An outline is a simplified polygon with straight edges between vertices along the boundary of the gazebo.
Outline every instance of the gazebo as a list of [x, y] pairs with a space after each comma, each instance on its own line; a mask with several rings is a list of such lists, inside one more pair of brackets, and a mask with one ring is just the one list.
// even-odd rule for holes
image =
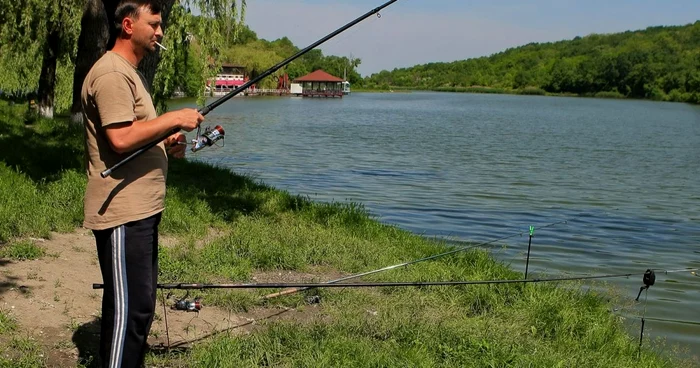
[[319, 69], [311, 73], [293, 80], [293, 83], [301, 87], [299, 93], [299, 89], [292, 85], [292, 93], [306, 97], [343, 97], [343, 88], [342, 84], [344, 80]]

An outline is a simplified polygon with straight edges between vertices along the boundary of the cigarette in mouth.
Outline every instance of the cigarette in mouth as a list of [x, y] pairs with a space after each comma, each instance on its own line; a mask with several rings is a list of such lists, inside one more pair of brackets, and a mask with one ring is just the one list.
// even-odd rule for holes
[[156, 41], [155, 40], [155, 44], [164, 50], [168, 51], [167, 50], [167, 48], [158, 42]]

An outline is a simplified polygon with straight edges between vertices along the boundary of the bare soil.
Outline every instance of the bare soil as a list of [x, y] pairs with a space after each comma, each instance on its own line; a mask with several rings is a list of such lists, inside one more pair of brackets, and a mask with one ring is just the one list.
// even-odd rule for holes
[[[54, 233], [49, 240], [32, 239], [46, 249], [47, 255], [38, 260], [24, 261], [0, 260], [0, 309], [14, 316], [20, 326], [18, 336], [31, 338], [39, 343], [45, 355], [47, 367], [68, 367], [82, 364], [90, 366], [90, 357], [96, 358], [98, 350], [100, 309], [102, 296], [101, 290], [92, 290], [92, 284], [102, 282], [92, 233], [83, 228], [69, 234]], [[166, 301], [167, 315], [164, 315], [162, 300], [159, 299], [149, 341], [152, 349], [165, 351], [169, 340], [170, 348], [185, 349], [193, 344], [220, 333], [235, 334], [248, 333], [262, 320], [273, 320], [279, 318], [307, 319], [316, 312], [317, 305], [299, 310], [272, 308], [259, 308], [246, 313], [233, 313], [208, 305], [199, 313], [176, 311], [170, 310], [171, 301]], [[300, 281], [319, 277], [308, 274], [296, 274], [284, 272], [260, 274], [253, 278], [259, 282]], [[167, 316], [168, 335], [164, 327]], [[168, 244], [168, 240], [164, 239], [163, 244]]]

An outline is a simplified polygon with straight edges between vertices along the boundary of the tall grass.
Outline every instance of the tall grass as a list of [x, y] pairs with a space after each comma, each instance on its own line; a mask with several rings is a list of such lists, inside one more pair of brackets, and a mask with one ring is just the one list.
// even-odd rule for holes
[[14, 237], [25, 236], [47, 237], [51, 231], [71, 231], [82, 222], [82, 200], [85, 184], [84, 175], [80, 169], [82, 164], [82, 150], [81, 131], [64, 120], [40, 120], [31, 127], [25, 126], [22, 111], [24, 107], [10, 106], [0, 100], [0, 171], [0, 242], [5, 242]]

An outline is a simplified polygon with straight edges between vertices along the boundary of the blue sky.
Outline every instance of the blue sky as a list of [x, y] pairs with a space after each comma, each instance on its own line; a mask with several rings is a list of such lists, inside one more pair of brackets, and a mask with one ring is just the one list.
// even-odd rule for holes
[[[363, 60], [359, 70], [362, 75], [434, 61], [452, 61], [493, 54], [507, 48], [534, 42], [556, 41], [596, 33], [608, 33], [639, 29], [659, 25], [678, 25], [692, 23], [700, 18], [700, 0], [637, 1], [621, 0], [600, 1], [548, 0], [514, 1], [459, 0], [399, 0], [382, 12], [382, 18], [371, 17], [321, 46], [324, 54], [359, 57]], [[386, 0], [248, 0], [246, 22], [260, 37], [270, 40], [287, 36], [299, 47], [304, 47], [381, 4]]]

